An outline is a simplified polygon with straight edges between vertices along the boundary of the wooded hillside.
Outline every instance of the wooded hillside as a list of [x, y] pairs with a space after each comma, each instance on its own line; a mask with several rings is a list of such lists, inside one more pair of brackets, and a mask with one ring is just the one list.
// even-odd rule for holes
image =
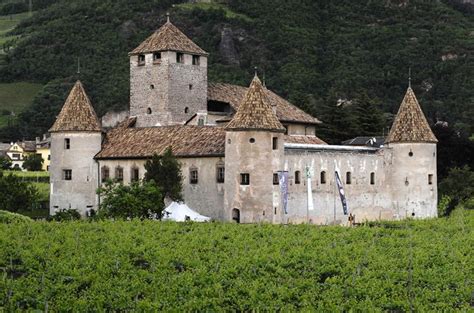
[[[408, 85], [408, 68], [412, 68], [412, 85], [430, 122], [444, 121], [468, 137], [474, 132], [474, 61], [474, 18], [467, 8], [455, 5], [450, 1], [396, 0], [378, 1], [310, 1], [264, 0], [252, 1], [230, 0], [209, 4], [193, 4], [175, 0], [103, 0], [45, 1], [43, 6], [14, 30], [15, 39], [3, 45], [8, 52], [0, 71], [0, 78], [3, 82], [24, 81], [47, 84], [34, 100], [33, 105], [18, 117], [17, 125], [0, 130], [1, 141], [40, 135], [51, 126], [73, 82], [80, 76], [100, 116], [108, 110], [127, 109], [129, 90], [128, 53], [165, 21], [165, 11], [170, 11], [172, 22], [210, 54], [209, 80], [248, 85], [256, 65], [268, 87], [326, 122], [317, 133], [331, 144], [358, 135], [381, 135], [387, 132]], [[81, 75], [76, 74], [79, 57], [81, 65]]]

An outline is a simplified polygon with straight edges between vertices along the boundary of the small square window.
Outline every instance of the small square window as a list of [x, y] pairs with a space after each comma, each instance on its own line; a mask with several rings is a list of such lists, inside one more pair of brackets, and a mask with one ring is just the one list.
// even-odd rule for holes
[[198, 170], [196, 169], [191, 169], [190, 172], [190, 184], [197, 184], [198, 182]]
[[131, 169], [131, 182], [134, 182], [139, 181], [139, 169], [135, 167]]
[[138, 65], [144, 65], [145, 63], [145, 55], [141, 54], [139, 55], [138, 56]]
[[273, 137], [272, 140], [272, 146], [273, 150], [277, 150], [278, 148], [278, 139], [277, 137]]
[[431, 185], [433, 184], [433, 174], [429, 174], [428, 177], [428, 184]]
[[323, 170], [320, 174], [320, 183], [322, 184], [326, 184], [326, 172], [324, 171]]
[[106, 182], [109, 178], [110, 180], [110, 171], [108, 167], [107, 166], [103, 166], [102, 169], [101, 175], [101, 179], [102, 183]]
[[184, 54], [182, 53], [177, 53], [176, 56], [176, 62], [179, 63], [184, 63]]
[[346, 172], [346, 184], [351, 184], [351, 172]]
[[66, 149], [70, 149], [70, 140], [69, 138], [65, 138], [64, 141], [64, 148]]
[[63, 178], [64, 180], [68, 180], [68, 181], [72, 180], [72, 170], [70, 169], [66, 169], [64, 170], [63, 171]]
[[193, 55], [192, 58], [192, 64], [195, 65], [200, 65], [200, 57], [197, 55]]
[[240, 174], [241, 178], [241, 185], [249, 185], [250, 183], [250, 175], [247, 173], [242, 173]]
[[156, 63], [160, 63], [161, 61], [161, 53], [159, 52], [154, 52], [153, 55], [153, 62]]
[[279, 185], [279, 180], [278, 173], [274, 173], [273, 176], [273, 185]]
[[299, 171], [295, 171], [295, 184], [300, 184], [301, 182], [301, 172]]

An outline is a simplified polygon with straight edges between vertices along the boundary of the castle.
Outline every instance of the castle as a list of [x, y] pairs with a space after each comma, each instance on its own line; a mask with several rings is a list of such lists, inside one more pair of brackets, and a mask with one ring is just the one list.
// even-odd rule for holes
[[161, 155], [169, 146], [182, 163], [184, 199], [187, 205], [202, 214], [218, 220], [243, 222], [338, 224], [346, 222], [335, 177], [335, 170], [339, 173], [349, 210], [359, 221], [379, 219], [401, 219], [407, 217], [426, 218], [437, 217], [436, 139], [429, 126], [412, 89], [408, 89], [383, 147], [359, 147], [327, 144], [316, 136], [316, 125], [321, 122], [266, 88], [256, 75], [248, 88], [224, 83], [207, 83], [207, 53], [174, 26], [168, 19], [166, 23], [130, 53], [130, 116], [108, 132], [104, 132], [81, 82], [76, 82], [51, 130], [51, 164], [50, 213], [69, 208], [76, 209], [83, 214], [92, 209], [96, 210], [101, 202], [95, 190], [108, 179], [114, 179], [125, 184], [144, 178], [144, 163], [156, 153]]

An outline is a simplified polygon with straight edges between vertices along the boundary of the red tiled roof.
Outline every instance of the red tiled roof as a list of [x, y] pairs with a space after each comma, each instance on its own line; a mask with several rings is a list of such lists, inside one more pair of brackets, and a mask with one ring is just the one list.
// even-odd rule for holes
[[328, 144], [316, 136], [295, 135], [286, 135], [284, 138], [284, 142], [287, 143], [306, 144]]
[[155, 154], [162, 154], [170, 145], [174, 154], [179, 157], [185, 157], [224, 156], [225, 150], [225, 131], [222, 127], [208, 126], [191, 126], [187, 125], [135, 128], [127, 128], [125, 123], [123, 127], [118, 127], [107, 133], [106, 138], [101, 150], [95, 157], [99, 159], [118, 158], [148, 158]]
[[[268, 89], [265, 89], [266, 93], [271, 105], [276, 106], [276, 114], [281, 123], [287, 122], [292, 123], [315, 124], [319, 124], [321, 123], [317, 118], [313, 117], [276, 94]], [[209, 83], [208, 88], [208, 100], [228, 103], [236, 112], [243, 99], [248, 89], [247, 87], [223, 83]], [[230, 119], [224, 119], [221, 121], [227, 121]]]

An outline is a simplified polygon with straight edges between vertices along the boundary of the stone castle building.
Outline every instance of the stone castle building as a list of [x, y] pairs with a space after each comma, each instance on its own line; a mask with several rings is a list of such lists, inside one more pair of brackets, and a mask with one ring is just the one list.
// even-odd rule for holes
[[81, 83], [76, 83], [51, 129], [51, 213], [61, 209], [77, 209], [83, 214], [92, 209], [97, 209], [100, 201], [95, 191], [106, 179], [114, 179], [125, 184], [144, 178], [144, 163], [156, 153], [161, 154], [170, 146], [182, 164], [184, 197], [186, 204], [200, 213], [218, 220], [245, 222], [295, 223], [308, 222], [317, 224], [346, 223], [335, 179], [335, 170], [339, 172], [350, 212], [356, 216], [358, 221], [378, 219], [400, 219], [409, 216], [424, 218], [437, 216], [436, 141], [412, 89], [408, 88], [390, 132], [383, 147], [362, 147], [327, 144], [316, 136], [316, 125], [321, 122], [266, 88], [256, 75], [248, 88], [229, 84], [207, 82], [207, 54], [169, 21], [130, 53], [130, 116], [112, 129], [104, 132]]

